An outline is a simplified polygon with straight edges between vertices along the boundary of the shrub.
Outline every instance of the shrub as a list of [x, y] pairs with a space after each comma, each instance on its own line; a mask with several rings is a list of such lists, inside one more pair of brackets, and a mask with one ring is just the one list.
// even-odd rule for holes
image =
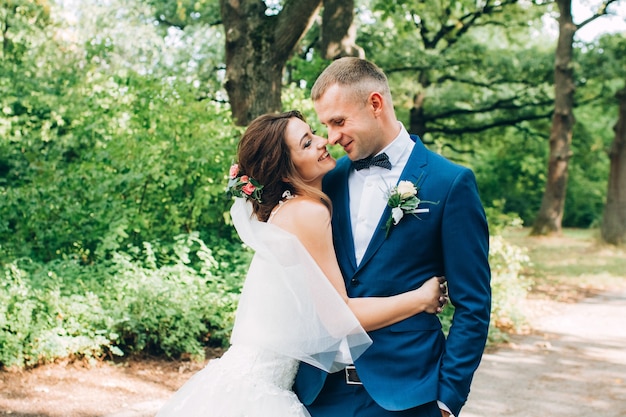
[[505, 331], [517, 330], [523, 324], [525, 319], [522, 307], [522, 302], [526, 297], [533, 281], [523, 274], [524, 269], [530, 266], [530, 259], [525, 248], [518, 247], [509, 243], [500, 235], [490, 237], [490, 264], [492, 272], [492, 306], [490, 340], [506, 339]]
[[85, 266], [77, 256], [41, 265], [24, 258], [0, 267], [0, 272], [5, 277], [0, 288], [0, 365], [22, 367], [51, 362], [58, 358], [83, 358], [92, 359], [134, 353], [151, 353], [174, 357], [188, 356], [196, 359], [203, 358], [205, 345], [225, 345], [228, 340], [243, 278], [251, 254], [238, 244], [223, 244], [215, 250], [223, 255], [219, 260], [196, 233], [179, 236], [171, 247], [145, 243], [142, 249], [132, 247], [126, 252], [114, 252], [109, 261]]

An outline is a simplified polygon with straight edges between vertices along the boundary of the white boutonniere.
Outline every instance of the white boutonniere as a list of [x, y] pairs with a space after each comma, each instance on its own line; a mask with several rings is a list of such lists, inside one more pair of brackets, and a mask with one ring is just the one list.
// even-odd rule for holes
[[420, 203], [438, 204], [440, 202], [436, 202], [421, 200], [418, 196], [419, 186], [409, 181], [399, 181], [398, 185], [391, 188], [387, 191], [387, 203], [391, 208], [391, 214], [386, 223], [386, 235], [387, 237], [392, 227], [398, 224], [405, 214], [411, 214], [419, 218], [418, 213], [428, 213], [430, 208], [419, 208]]

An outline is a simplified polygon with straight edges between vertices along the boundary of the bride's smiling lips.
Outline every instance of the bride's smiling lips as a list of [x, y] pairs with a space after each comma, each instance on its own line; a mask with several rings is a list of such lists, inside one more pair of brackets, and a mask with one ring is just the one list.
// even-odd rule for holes
[[318, 157], [318, 161], [320, 162], [328, 158], [330, 155], [328, 151], [325, 151], [320, 157], [319, 159]]

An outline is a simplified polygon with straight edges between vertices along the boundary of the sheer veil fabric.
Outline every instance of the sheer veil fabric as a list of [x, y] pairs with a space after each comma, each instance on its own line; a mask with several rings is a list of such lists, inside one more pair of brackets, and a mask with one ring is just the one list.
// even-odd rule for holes
[[371, 344], [371, 340], [345, 302], [330, 283], [314, 260], [295, 236], [272, 224], [258, 221], [252, 213], [252, 205], [239, 197], [231, 207], [231, 216], [236, 229], [243, 242], [256, 252], [249, 269], [240, 300], [231, 339], [232, 344], [243, 344], [270, 350], [312, 365], [329, 372], [335, 372], [354, 362]]

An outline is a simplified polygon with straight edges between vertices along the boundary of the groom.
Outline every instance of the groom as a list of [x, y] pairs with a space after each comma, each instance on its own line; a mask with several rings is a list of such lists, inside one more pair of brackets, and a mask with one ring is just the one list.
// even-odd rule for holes
[[[387, 416], [426, 417], [457, 416], [467, 399], [473, 375], [480, 362], [486, 340], [491, 309], [490, 272], [488, 261], [488, 229], [473, 173], [426, 149], [418, 138], [410, 136], [396, 117], [386, 76], [371, 62], [356, 58], [342, 58], [333, 62], [318, 78], [312, 89], [311, 96], [320, 121], [327, 126], [329, 143], [341, 145], [347, 154], [324, 179], [324, 190], [333, 202], [333, 230], [335, 250], [350, 297], [394, 295], [418, 287], [432, 276], [446, 275], [451, 303], [455, 306], [453, 324], [446, 339], [436, 315], [422, 313], [387, 327], [369, 333], [374, 343], [354, 364], [343, 371], [329, 374], [304, 364], [300, 366], [294, 389], [313, 417], [383, 417]], [[400, 181], [415, 183], [419, 202], [417, 214], [406, 213], [397, 221], [392, 219], [388, 231], [386, 225], [392, 211], [387, 202], [389, 190]]]

